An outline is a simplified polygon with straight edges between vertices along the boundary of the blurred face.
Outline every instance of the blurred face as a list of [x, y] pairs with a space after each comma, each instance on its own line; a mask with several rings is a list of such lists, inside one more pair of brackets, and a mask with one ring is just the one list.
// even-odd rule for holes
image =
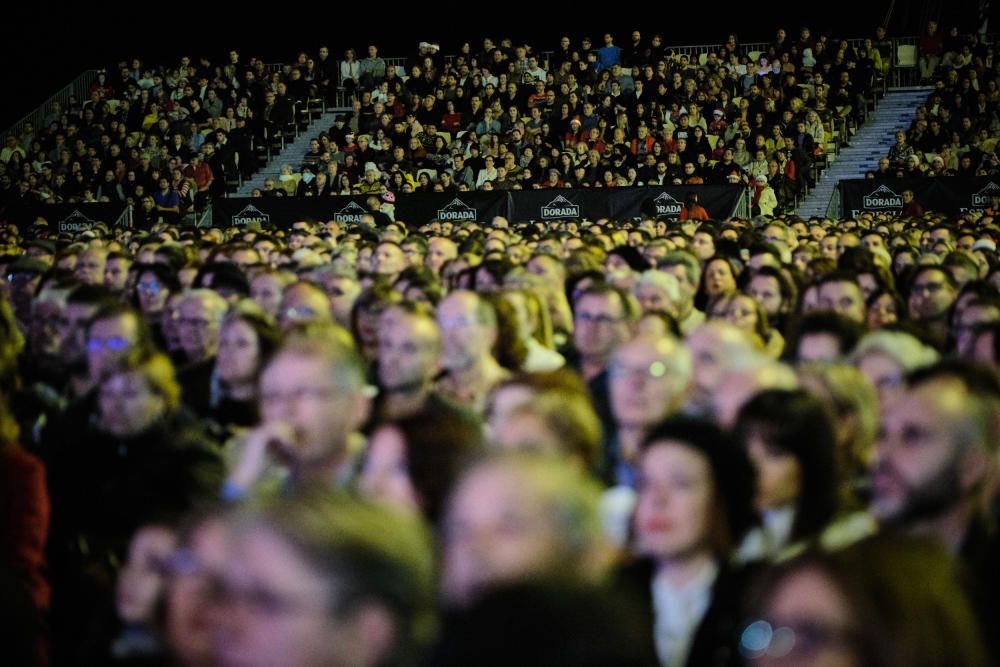
[[381, 388], [388, 392], [410, 392], [427, 387], [439, 369], [440, 339], [436, 323], [423, 317], [413, 317], [390, 308], [380, 317], [380, 332], [378, 338], [378, 374]]
[[123, 438], [138, 435], [150, 427], [165, 414], [166, 406], [163, 398], [151, 388], [145, 378], [138, 372], [115, 373], [102, 382], [99, 389], [98, 400], [102, 426], [106, 432], [113, 436]]
[[749, 294], [761, 305], [768, 316], [773, 317], [779, 315], [782, 311], [782, 296], [779, 282], [775, 277], [767, 275], [755, 275], [751, 280], [748, 287]]
[[100, 284], [104, 281], [105, 261], [105, 254], [99, 250], [90, 249], [81, 254], [75, 269], [76, 278], [81, 282], [87, 284]]
[[887, 294], [884, 294], [877, 298], [867, 310], [867, 324], [869, 328], [874, 329], [882, 328], [898, 321], [898, 313], [896, 304], [893, 298]]
[[696, 232], [692, 241], [691, 248], [702, 262], [706, 261], [715, 254], [715, 246], [713, 238], [709, 234], [701, 232]]
[[130, 545], [127, 559], [119, 574], [117, 585], [116, 608], [120, 619], [126, 623], [148, 624], [153, 622], [156, 606], [165, 589], [164, 567], [176, 544], [176, 538], [172, 531], [160, 526], [147, 526], [137, 531]]
[[297, 667], [318, 667], [352, 663], [339, 654], [347, 646], [357, 646], [357, 640], [350, 636], [349, 624], [336, 622], [331, 616], [332, 584], [314, 569], [298, 551], [283, 538], [264, 527], [255, 527], [233, 537], [228, 561], [220, 573], [218, 598], [213, 610], [214, 644], [220, 667], [248, 667], [280, 664]]
[[445, 299], [439, 306], [437, 314], [437, 321], [442, 337], [442, 349], [441, 362], [443, 367], [449, 370], [463, 369], [473, 366], [482, 355], [489, 354], [495, 339], [495, 330], [479, 320], [476, 310], [476, 297], [469, 293], [454, 293]]
[[673, 440], [662, 440], [645, 449], [640, 459], [638, 495], [634, 517], [637, 552], [662, 562], [684, 560], [710, 547], [708, 543], [714, 492], [714, 484], [709, 463], [703, 455], [682, 442]]
[[201, 298], [187, 298], [180, 303], [177, 322], [180, 341], [182, 348], [190, 361], [198, 361], [209, 358], [215, 354], [221, 322], [221, 313], [217, 313]]
[[858, 368], [871, 382], [878, 394], [880, 408], [884, 411], [893, 402], [905, 392], [905, 386], [904, 382], [906, 373], [905, 369], [897, 362], [887, 355], [877, 352], [872, 352], [862, 357], [858, 363]]
[[126, 285], [130, 263], [127, 259], [120, 258], [107, 259], [104, 265], [104, 269], [103, 278], [105, 286], [115, 291], [120, 291], [124, 289]]
[[208, 520], [200, 523], [192, 532], [186, 545], [173, 556], [167, 598], [166, 637], [172, 651], [185, 664], [212, 664], [213, 654], [208, 614], [210, 605], [210, 582], [227, 562], [227, 532], [222, 523], [216, 520]]
[[725, 307], [725, 319], [738, 328], [745, 331], [754, 331], [757, 324], [757, 308], [756, 303], [753, 298], [745, 295], [737, 295], [728, 301]]
[[265, 368], [260, 379], [259, 406], [262, 423], [285, 425], [290, 432], [291, 450], [285, 453], [300, 463], [325, 460], [341, 451], [348, 435], [359, 421], [364, 419], [365, 404], [359, 402], [358, 390], [347, 386], [345, 377], [322, 360], [309, 355], [288, 352], [275, 357]]
[[452, 240], [436, 237], [430, 239], [428, 243], [428, 252], [425, 259], [426, 266], [436, 273], [440, 273], [441, 266], [450, 259], [457, 257], [457, 248]]
[[409, 510], [418, 511], [420, 506], [418, 495], [409, 478], [407, 465], [406, 444], [402, 432], [390, 423], [381, 427], [371, 436], [364, 465], [359, 483], [362, 493], [376, 500]]
[[252, 382], [256, 376], [259, 360], [259, 342], [257, 334], [249, 324], [239, 319], [233, 319], [226, 322], [222, 327], [219, 338], [216, 363], [216, 368], [220, 381], [230, 384]]
[[641, 284], [636, 287], [635, 295], [641, 306], [643, 313], [656, 310], [671, 313], [675, 313], [675, 307], [671, 300], [667, 290], [658, 285], [650, 283]]
[[279, 321], [283, 330], [287, 330], [298, 324], [313, 322], [328, 323], [331, 319], [329, 304], [323, 293], [303, 283], [289, 287], [284, 293], [279, 310]]
[[80, 363], [86, 360], [87, 345], [86, 336], [86, 326], [88, 321], [95, 313], [97, 307], [89, 304], [69, 303], [65, 307], [60, 325], [60, 346], [62, 353], [63, 361], [68, 364]]
[[140, 307], [144, 315], [148, 316], [157, 314], [161, 312], [170, 294], [169, 289], [160, 283], [155, 274], [148, 272], [143, 272], [139, 277], [136, 286], [136, 290]]
[[674, 411], [683, 399], [686, 386], [681, 386], [677, 375], [671, 372], [669, 343], [638, 338], [621, 347], [608, 369], [612, 412], [619, 427], [648, 427]]
[[96, 320], [89, 329], [87, 344], [87, 355], [88, 367], [91, 378], [98, 379], [113, 366], [115, 362], [125, 357], [135, 347], [138, 336], [138, 324], [136, 318], [126, 315]]
[[259, 274], [252, 281], [250, 287], [250, 298], [256, 303], [268, 314], [273, 317], [277, 317], [282, 297], [283, 287], [282, 282], [275, 274]]
[[529, 489], [525, 488], [515, 474], [498, 466], [487, 466], [474, 470], [461, 481], [451, 501], [445, 521], [442, 585], [443, 596], [452, 604], [465, 605], [491, 584], [523, 578], [555, 567], [560, 550], [551, 517], [539, 506], [541, 499]]
[[758, 432], [752, 430], [746, 441], [747, 452], [757, 472], [757, 510], [762, 511], [782, 508], [794, 504], [801, 492], [801, 468], [795, 457], [785, 450], [769, 442]]
[[817, 362], [832, 363], [838, 361], [841, 356], [840, 342], [835, 335], [820, 332], [804, 335], [800, 340], [796, 359], [801, 362]]
[[710, 296], [714, 296], [723, 293], [735, 290], [736, 286], [736, 281], [731, 268], [727, 261], [717, 260], [709, 263], [706, 268], [704, 277], [706, 293]]
[[604, 295], [584, 295], [578, 300], [574, 317], [574, 341], [582, 356], [594, 358], [608, 358], [619, 344], [625, 341], [629, 333], [629, 328], [624, 319], [624, 312], [618, 296], [614, 294]]
[[955, 297], [955, 290], [948, 281], [942, 270], [923, 270], [917, 277], [912, 285], [908, 304], [911, 317], [918, 320], [933, 320], [945, 316]]
[[899, 524], [938, 517], [969, 494], [962, 476], [969, 447], [960, 447], [955, 432], [959, 429], [964, 396], [954, 383], [943, 381], [930, 381], [908, 392], [886, 408], [875, 449], [875, 462], [871, 475], [872, 497], [871, 512], [880, 520]]
[[864, 297], [859, 286], [855, 283], [844, 281], [822, 283], [819, 288], [819, 302], [822, 309], [835, 312], [860, 323], [864, 323], [865, 317]]
[[[860, 667], [861, 661], [855, 654], [846, 638], [853, 628], [851, 608], [849, 602], [828, 576], [817, 569], [811, 568], [791, 572], [777, 587], [762, 612], [763, 619], [754, 623], [743, 634], [741, 653], [753, 655], [748, 664], [758, 666], [800, 665], [804, 667]], [[779, 642], [778, 629], [786, 630], [793, 636]], [[765, 633], [769, 640], [766, 645], [758, 641], [757, 632]]]

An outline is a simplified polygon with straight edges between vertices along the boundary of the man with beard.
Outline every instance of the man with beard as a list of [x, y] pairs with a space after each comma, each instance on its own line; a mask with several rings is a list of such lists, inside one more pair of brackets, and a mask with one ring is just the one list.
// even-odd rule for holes
[[963, 561], [969, 575], [966, 583], [994, 655], [1000, 655], [998, 600], [997, 589], [1000, 582], [995, 566], [1000, 550], [992, 523], [984, 510], [996, 472], [996, 412], [1000, 390], [1000, 382], [988, 371], [954, 360], [916, 372], [902, 397], [887, 407], [876, 444], [874, 465], [871, 475], [872, 497], [871, 510], [886, 531], [924, 537], [937, 541]]

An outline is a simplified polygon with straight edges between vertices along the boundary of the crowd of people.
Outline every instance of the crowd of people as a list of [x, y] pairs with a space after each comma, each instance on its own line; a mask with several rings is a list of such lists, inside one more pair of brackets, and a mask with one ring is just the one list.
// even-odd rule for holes
[[[1000, 510], [1000, 224], [992, 207], [952, 217], [932, 212], [805, 220], [781, 213], [726, 219], [561, 220], [548, 222], [405, 220], [367, 214], [357, 223], [303, 219], [282, 230], [257, 221], [223, 230], [172, 223], [59, 232], [44, 219], [0, 226], [0, 508], [0, 602], [12, 664], [241, 666], [512, 665], [990, 665], [1000, 660], [996, 524]], [[602, 71], [634, 56], [607, 38], [593, 58]], [[380, 70], [359, 67], [359, 103]]]
[[374, 44], [362, 60], [349, 48], [340, 64], [339, 90], [352, 109], [315, 137], [302, 165], [284, 165], [280, 177], [268, 180], [253, 196], [338, 195], [393, 193], [580, 187], [621, 187], [656, 184], [742, 183], [753, 189], [764, 213], [793, 206], [826, 163], [824, 152], [863, 123], [877, 84], [890, 69], [892, 45], [882, 28], [860, 48], [803, 28], [796, 40], [780, 29], [771, 45], [753, 59], [732, 34], [721, 48], [698, 54], [677, 53], [663, 44], [662, 36], [633, 31], [624, 46], [618, 46], [613, 35], [605, 34], [599, 43], [563, 36], [551, 51], [539, 51], [528, 44], [485, 38], [480, 48], [467, 43], [447, 58], [436, 44], [422, 42], [407, 68], [388, 65]]
[[873, 170], [866, 175], [870, 178], [912, 178], [958, 176], [962, 177], [995, 176], [1000, 173], [1000, 162], [995, 151], [1000, 134], [1000, 116], [997, 111], [1000, 99], [992, 46], [981, 43], [978, 34], [961, 35], [957, 28], [951, 28], [947, 39], [938, 34], [937, 22], [931, 21], [919, 42], [921, 80], [934, 86], [925, 104], [918, 106], [908, 129], [895, 133], [895, 142]]

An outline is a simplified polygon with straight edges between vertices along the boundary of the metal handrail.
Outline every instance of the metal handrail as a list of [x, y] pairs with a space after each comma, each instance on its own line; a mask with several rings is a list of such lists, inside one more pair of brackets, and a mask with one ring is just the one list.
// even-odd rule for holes
[[[33, 126], [36, 134], [45, 129], [44, 120], [52, 104], [57, 102], [64, 107], [69, 104], [71, 99], [82, 100], [89, 98], [89, 89], [92, 83], [97, 80], [98, 70], [92, 69], [85, 71], [68, 83], [47, 99], [39, 106], [9, 127], [5, 132], [5, 136], [13, 135], [18, 136], [22, 133], [26, 124], [30, 122]], [[27, 150], [31, 147], [22, 147]]]

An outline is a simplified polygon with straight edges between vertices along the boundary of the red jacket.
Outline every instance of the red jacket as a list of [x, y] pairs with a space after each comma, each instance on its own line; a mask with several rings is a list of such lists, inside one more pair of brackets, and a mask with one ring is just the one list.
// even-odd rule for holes
[[44, 553], [49, 533], [50, 506], [45, 480], [45, 467], [39, 459], [17, 447], [3, 447], [0, 451], [0, 506], [2, 521], [0, 528], [0, 555], [29, 592], [40, 610], [47, 610], [50, 599], [50, 589], [45, 577], [45, 560]]

